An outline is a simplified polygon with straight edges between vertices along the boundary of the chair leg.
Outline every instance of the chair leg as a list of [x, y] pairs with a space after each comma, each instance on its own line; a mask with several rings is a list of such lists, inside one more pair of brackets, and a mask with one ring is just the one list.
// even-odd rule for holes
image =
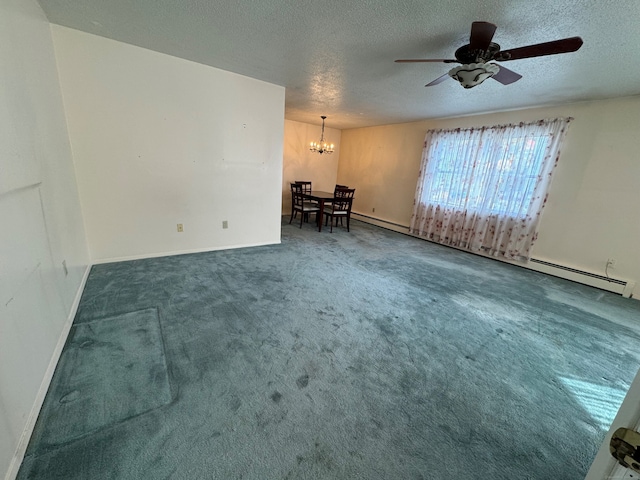
[[295, 210], [294, 212], [293, 210], [290, 217], [290, 221], [289, 224], [291, 224], [293, 219], [294, 219]]
[[347, 223], [347, 230], [349, 233], [350, 229], [350, 215], [347, 215], [346, 219]]
[[305, 214], [304, 216], [304, 212], [301, 211], [300, 225], [300, 229], [301, 229], [303, 221]]

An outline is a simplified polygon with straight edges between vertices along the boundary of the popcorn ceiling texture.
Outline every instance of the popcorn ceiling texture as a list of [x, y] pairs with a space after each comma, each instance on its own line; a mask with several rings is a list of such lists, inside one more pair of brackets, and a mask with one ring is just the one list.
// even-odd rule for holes
[[[595, 0], [547, 0], [527, 2], [449, 0], [415, 2], [411, 0], [302, 1], [268, 0], [257, 2], [186, 0], [178, 2], [80, 0], [39, 0], [51, 22], [227, 70], [286, 87], [286, 118], [319, 125], [319, 115], [328, 114], [327, 127], [340, 129], [441, 117], [640, 94], [640, 62], [636, 61], [640, 34], [637, 24], [640, 13], [640, 3], [636, 0], [599, 1]], [[453, 58], [454, 50], [468, 42], [471, 21], [490, 21], [498, 26], [494, 41], [507, 49], [579, 35], [586, 44], [576, 53], [505, 62], [506, 66], [525, 77], [508, 87], [491, 80], [467, 92], [452, 80], [428, 89], [423, 86], [448, 71], [450, 64], [394, 64], [396, 58]]]
[[65, 347], [19, 475], [18, 479], [433, 479], [582, 480], [639, 365], [640, 302], [354, 221], [349, 234], [343, 227], [318, 233], [311, 224], [289, 225], [285, 216], [281, 245], [140, 260], [93, 266], [69, 340]]

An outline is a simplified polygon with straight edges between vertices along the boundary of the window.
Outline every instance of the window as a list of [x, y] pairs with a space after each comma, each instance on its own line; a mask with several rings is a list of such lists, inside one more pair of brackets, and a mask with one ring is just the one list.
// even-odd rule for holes
[[473, 250], [483, 249], [493, 254], [515, 258], [521, 256], [527, 257], [537, 234], [536, 229], [539, 217], [544, 205], [553, 170], [559, 156], [559, 147], [570, 119], [554, 119], [525, 124], [465, 129], [429, 131], [425, 138], [421, 170], [417, 188], [410, 231], [438, 242]]
[[[521, 204], [528, 205], [532, 200], [536, 182], [541, 170], [550, 139], [548, 134], [513, 137], [506, 140], [476, 137], [463, 139], [459, 144], [455, 136], [436, 143], [430, 154], [434, 162], [431, 188], [425, 190], [423, 201], [434, 203], [454, 209], [463, 209], [486, 213], [522, 216]], [[465, 165], [469, 159], [449, 154], [456, 151], [476, 153], [470, 168]]]

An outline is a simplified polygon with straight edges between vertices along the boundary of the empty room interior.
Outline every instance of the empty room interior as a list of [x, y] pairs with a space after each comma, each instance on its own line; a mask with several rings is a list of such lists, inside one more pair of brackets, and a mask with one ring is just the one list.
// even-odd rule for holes
[[[598, 2], [441, 1], [200, 2], [65, 0], [0, 0], [0, 137], [0, 477], [18, 479], [571, 479], [638, 478], [610, 455], [609, 444], [618, 427], [640, 428], [640, 159], [639, 2]], [[352, 190], [346, 224], [328, 214], [337, 209], [339, 184]], [[312, 181], [311, 200], [328, 191], [327, 204], [304, 200], [294, 183]], [[500, 200], [487, 200], [475, 187], [482, 184]], [[293, 213], [294, 198], [313, 210]]]

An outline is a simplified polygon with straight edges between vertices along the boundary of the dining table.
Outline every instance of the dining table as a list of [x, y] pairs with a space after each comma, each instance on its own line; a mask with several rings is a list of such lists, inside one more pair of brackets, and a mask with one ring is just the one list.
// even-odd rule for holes
[[325, 202], [331, 203], [334, 198], [334, 192], [329, 192], [323, 191], [313, 190], [310, 192], [301, 194], [305, 200], [317, 201], [320, 210], [317, 216], [318, 228], [319, 232], [321, 232], [324, 208]]

